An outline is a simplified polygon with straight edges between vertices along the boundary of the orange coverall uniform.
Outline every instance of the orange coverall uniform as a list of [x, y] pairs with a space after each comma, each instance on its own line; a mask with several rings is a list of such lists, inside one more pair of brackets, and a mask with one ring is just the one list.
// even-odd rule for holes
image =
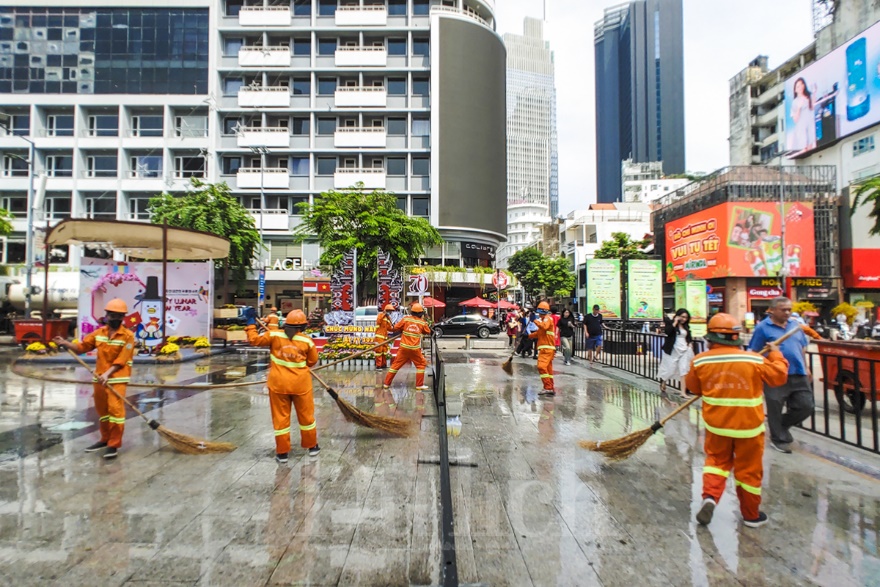
[[391, 328], [389, 332], [403, 332], [398, 351], [384, 380], [384, 385], [390, 385], [400, 368], [411, 361], [416, 369], [416, 387], [424, 386], [426, 361], [421, 349], [422, 335], [431, 335], [431, 329], [425, 321], [415, 316], [406, 316]]
[[[376, 322], [377, 327], [374, 338], [374, 344], [379, 344], [387, 339], [389, 331], [393, 326], [389, 316], [384, 311], [378, 314]], [[383, 368], [387, 366], [387, 354], [389, 350], [388, 344], [375, 349], [375, 363], [377, 368]]]
[[774, 387], [784, 385], [788, 376], [788, 363], [781, 352], [773, 351], [765, 358], [756, 353], [729, 346], [717, 345], [708, 351], [696, 355], [686, 379], [687, 389], [696, 395], [703, 395], [702, 413], [706, 429], [704, 450], [706, 455], [703, 472], [703, 499], [709, 497], [719, 502], [732, 469], [743, 519], [753, 520], [759, 517], [763, 471], [762, 462], [765, 438], [763, 399], [763, 384]]
[[280, 330], [279, 322], [279, 318], [276, 313], [272, 313], [266, 318], [265, 322], [269, 330]]
[[[102, 327], [84, 337], [75, 350], [79, 355], [97, 349], [96, 366], [95, 371], [99, 376], [113, 365], [121, 367], [107, 381], [120, 396], [125, 396], [131, 373], [135, 343], [135, 335], [125, 327], [121, 327], [111, 336], [107, 325]], [[119, 448], [121, 445], [125, 421], [125, 403], [99, 383], [93, 385], [93, 394], [96, 412], [99, 416], [99, 428], [102, 442], [106, 442], [108, 447]]]
[[267, 381], [277, 454], [289, 453], [291, 446], [291, 403], [295, 409], [300, 431], [302, 448], [312, 448], [318, 444], [311, 373], [308, 368], [318, 363], [318, 353], [312, 339], [302, 334], [298, 334], [289, 339], [283, 330], [269, 330], [259, 334], [254, 325], [245, 328], [249, 343], [254, 346], [270, 347], [270, 367]]
[[554, 384], [552, 364], [556, 351], [556, 330], [553, 319], [549, 314], [534, 321], [538, 330], [530, 334], [528, 338], [536, 338], [538, 354], [537, 368], [541, 378], [543, 389], [549, 391], [554, 391]]

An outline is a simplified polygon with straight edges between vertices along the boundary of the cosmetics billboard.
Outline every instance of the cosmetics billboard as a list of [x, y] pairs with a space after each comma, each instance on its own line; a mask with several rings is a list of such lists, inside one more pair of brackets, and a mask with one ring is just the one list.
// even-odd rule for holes
[[785, 142], [784, 150], [789, 158], [799, 158], [830, 145], [842, 138], [880, 122], [880, 23], [877, 23], [814, 63], [798, 72], [785, 82], [784, 94]]

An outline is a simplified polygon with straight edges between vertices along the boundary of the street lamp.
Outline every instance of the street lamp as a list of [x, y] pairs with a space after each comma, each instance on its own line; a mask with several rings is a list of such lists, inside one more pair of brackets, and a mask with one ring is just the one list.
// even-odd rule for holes
[[[264, 173], [266, 162], [266, 155], [269, 154], [269, 149], [264, 146], [255, 146], [250, 148], [252, 152], [260, 155], [260, 204], [259, 227], [260, 251], [260, 256], [262, 256], [264, 248], [263, 219], [266, 211], [266, 207], [264, 187]], [[263, 283], [262, 286], [264, 289], [265, 269], [265, 265], [260, 258], [260, 279]], [[262, 315], [262, 310], [264, 293], [262, 291], [258, 293], [259, 309], [260, 315]]]

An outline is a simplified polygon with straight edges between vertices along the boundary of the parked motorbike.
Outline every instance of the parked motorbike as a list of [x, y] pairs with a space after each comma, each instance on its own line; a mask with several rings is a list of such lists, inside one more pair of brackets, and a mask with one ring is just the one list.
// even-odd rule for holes
[[880, 321], [878, 321], [873, 327], [871, 333], [871, 338], [876, 341], [880, 341]]

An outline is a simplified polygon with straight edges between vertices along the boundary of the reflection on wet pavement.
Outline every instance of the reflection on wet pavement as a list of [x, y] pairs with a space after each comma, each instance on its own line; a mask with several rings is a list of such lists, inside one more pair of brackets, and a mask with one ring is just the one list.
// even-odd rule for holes
[[[130, 413], [120, 458], [111, 463], [81, 450], [96, 439], [90, 385], [45, 383], [5, 373], [0, 382], [0, 582], [5, 585], [120, 585], [141, 583], [203, 585], [427, 585], [440, 583], [439, 478], [436, 415], [431, 395], [414, 391], [414, 373], [409, 367], [400, 372], [391, 390], [381, 389], [382, 373], [340, 367], [324, 371], [331, 385], [359, 409], [421, 422], [419, 436], [393, 440], [345, 422], [330, 397], [316, 390], [316, 414], [322, 455], [310, 460], [295, 442], [289, 465], [276, 465], [268, 400], [262, 385], [236, 390], [130, 390], [139, 407], [174, 431], [238, 444], [233, 453], [198, 457], [177, 454]], [[708, 529], [694, 522], [702, 475], [702, 428], [698, 409], [673, 421], [629, 461], [611, 466], [577, 446], [578, 439], [615, 437], [646, 425], [671, 408], [659, 397], [608, 377], [605, 370], [557, 366], [558, 397], [543, 399], [533, 361], [515, 360], [513, 378], [499, 369], [504, 353], [447, 353], [448, 415], [457, 419], [459, 435], [450, 436], [450, 459], [466, 465], [451, 469], [460, 581], [492, 585], [880, 585], [879, 537], [880, 483], [803, 452], [765, 455], [765, 506], [772, 523], [758, 531], [742, 527], [732, 489], [722, 501]], [[136, 381], [209, 384], [264, 377], [265, 355], [243, 354], [135, 370]], [[86, 380], [85, 371], [60, 368], [61, 376]], [[9, 367], [0, 354], [0, 370]]]

